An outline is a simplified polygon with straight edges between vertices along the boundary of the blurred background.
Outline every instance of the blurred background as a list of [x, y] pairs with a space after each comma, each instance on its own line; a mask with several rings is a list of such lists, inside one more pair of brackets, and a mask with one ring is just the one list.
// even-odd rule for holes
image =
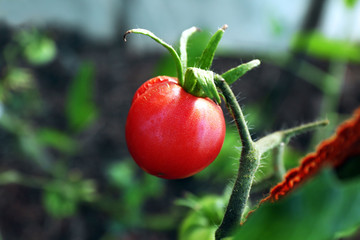
[[[273, 131], [311, 121], [328, 118], [331, 124], [325, 129], [298, 137], [291, 142], [285, 153], [286, 168], [296, 167], [301, 156], [313, 150], [321, 140], [332, 135], [336, 126], [350, 115], [360, 102], [360, 0], [273, 0], [269, 1], [221, 0], [174, 1], [158, 0], [0, 0], [0, 240], [25, 239], [29, 240], [52, 239], [88, 240], [143, 239], [177, 239], [180, 226], [190, 210], [186, 207], [197, 201], [195, 195], [202, 199], [222, 195], [236, 173], [239, 141], [229, 115], [225, 113], [229, 124], [225, 143], [220, 155], [210, 167], [196, 176], [182, 180], [162, 180], [146, 174], [135, 165], [126, 148], [124, 128], [133, 93], [146, 80], [157, 75], [176, 75], [175, 66], [167, 51], [152, 40], [143, 36], [131, 35], [125, 45], [123, 41], [123, 33], [130, 28], [146, 28], [176, 47], [181, 32], [194, 25], [203, 30], [190, 38], [191, 60], [197, 59], [212, 33], [225, 24], [229, 25], [219, 46], [213, 68], [214, 72], [221, 73], [244, 62], [257, 58], [261, 60], [261, 66], [250, 72], [232, 86], [243, 108], [255, 139]], [[257, 176], [258, 181], [266, 177], [270, 166], [265, 158]]]

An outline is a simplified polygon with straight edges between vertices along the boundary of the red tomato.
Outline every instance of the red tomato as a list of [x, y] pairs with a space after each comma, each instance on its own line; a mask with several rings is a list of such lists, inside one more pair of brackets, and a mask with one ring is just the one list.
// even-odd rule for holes
[[126, 139], [129, 151], [135, 161], [142, 169], [151, 174], [162, 178], [171, 179], [176, 179], [189, 177], [199, 172], [209, 165], [217, 156], [221, 149], [225, 135], [225, 121], [221, 108], [210, 99], [197, 97], [186, 92], [178, 83], [176, 78], [161, 76], [149, 80], [140, 87], [135, 94], [128, 116], [126, 124]]

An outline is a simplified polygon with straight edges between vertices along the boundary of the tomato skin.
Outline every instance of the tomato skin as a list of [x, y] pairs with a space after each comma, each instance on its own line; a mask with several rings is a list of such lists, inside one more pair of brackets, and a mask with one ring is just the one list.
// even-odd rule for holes
[[177, 82], [176, 78], [163, 76], [150, 79], [141, 86], [136, 92], [127, 118], [126, 127], [126, 140], [129, 151], [135, 161], [142, 169], [151, 174], [166, 179], [177, 179], [189, 177], [199, 172], [209, 165], [217, 156], [221, 149], [225, 135], [225, 121], [221, 107], [214, 103], [211, 99], [205, 98], [200, 98], [187, 93]]

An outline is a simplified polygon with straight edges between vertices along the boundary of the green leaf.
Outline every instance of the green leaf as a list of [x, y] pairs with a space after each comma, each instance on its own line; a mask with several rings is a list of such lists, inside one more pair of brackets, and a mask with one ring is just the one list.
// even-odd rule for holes
[[22, 179], [22, 177], [20, 173], [14, 170], [9, 170], [0, 173], [0, 185], [2, 185], [14, 183], [19, 183]]
[[45, 170], [50, 170], [50, 165], [49, 158], [45, 148], [38, 140], [35, 132], [28, 123], [15, 116], [5, 112], [0, 118], [0, 127], [3, 128], [17, 136], [19, 142], [19, 146], [24, 154], [36, 163], [40, 167]]
[[94, 181], [87, 179], [83, 179], [75, 174], [75, 175], [63, 180], [56, 179], [46, 183], [44, 187], [43, 198], [43, 203], [47, 211], [53, 216], [59, 218], [67, 217], [73, 215], [77, 210], [79, 203], [93, 201], [95, 197], [96, 189]]
[[209, 71], [197, 68], [190, 67], [186, 69], [185, 77], [185, 81], [183, 87], [185, 90], [195, 96], [202, 97], [208, 97], [214, 99], [218, 103], [222, 102], [221, 101], [220, 97], [214, 82], [214, 73], [211, 71]]
[[43, 195], [43, 203], [47, 211], [53, 216], [59, 218], [67, 217], [72, 215], [76, 212], [77, 208], [77, 202], [75, 189], [68, 183], [54, 180], [56, 181], [49, 182], [45, 188]]
[[225, 25], [217, 31], [211, 38], [201, 56], [201, 57], [196, 65], [196, 67], [201, 68], [199, 69], [209, 70], [212, 64], [216, 49], [224, 33], [227, 28], [227, 25]]
[[206, 240], [214, 239], [216, 229], [218, 224], [220, 224], [222, 217], [224, 213], [224, 198], [217, 196], [209, 195], [199, 199], [192, 196], [190, 201], [193, 201], [193, 205], [195, 206], [195, 210], [191, 211], [181, 224], [179, 232], [179, 240], [189, 240], [208, 239]]
[[[199, 57], [202, 53], [206, 46], [206, 45], [210, 38], [208, 31], [204, 30], [192, 35], [188, 40], [188, 45], [187, 43], [189, 50], [187, 53], [187, 67], [195, 67], [196, 64], [199, 59]], [[161, 75], [172, 76], [176, 77], [177, 74], [176, 69], [175, 63], [172, 58], [172, 57], [168, 55], [164, 55], [161, 59], [157, 64], [154, 74], [156, 76]]]
[[360, 181], [339, 182], [330, 170], [326, 170], [287, 197], [281, 201], [273, 203], [267, 203], [260, 206], [254, 213], [250, 215], [245, 223], [236, 233], [234, 239], [263, 239], [264, 235], [268, 240], [280, 240], [301, 240], [305, 239], [310, 240], [322, 240], [333, 239], [338, 234], [360, 226]]
[[242, 64], [236, 67], [229, 70], [221, 75], [225, 80], [228, 84], [232, 84], [246, 73], [252, 69], [260, 65], [260, 60], [256, 59], [246, 63]]
[[66, 107], [66, 115], [70, 126], [72, 130], [77, 131], [83, 130], [87, 127], [94, 122], [97, 117], [98, 113], [97, 109], [93, 100], [94, 90], [94, 68], [93, 64], [89, 62], [86, 62], [81, 65], [75, 78], [74, 78], [69, 90], [68, 95]]
[[122, 189], [129, 188], [137, 184], [137, 180], [135, 180], [135, 171], [133, 165], [128, 160], [124, 160], [120, 162], [116, 162], [110, 165], [107, 170], [107, 176], [111, 184]]
[[67, 135], [66, 134], [55, 129], [47, 128], [41, 128], [37, 133], [37, 135], [38, 139], [41, 143], [54, 148], [62, 152], [67, 153], [74, 153], [76, 149], [76, 141], [71, 138]]
[[312, 56], [324, 59], [336, 60], [345, 61], [360, 62], [360, 46], [354, 43], [344, 40], [329, 39], [322, 34], [315, 31], [316, 32], [305, 33], [301, 33], [296, 36], [293, 43], [293, 49], [299, 51], [303, 51]]
[[358, 0], [344, 0], [345, 5], [350, 8], [354, 8], [354, 7], [356, 4]]
[[24, 31], [20, 31], [15, 38], [18, 40], [23, 49], [25, 58], [32, 64], [37, 65], [43, 65], [50, 62], [55, 58], [57, 53], [57, 49], [54, 41], [48, 37], [41, 33], [35, 30], [31, 31], [26, 30]]
[[33, 76], [29, 70], [28, 69], [20, 68], [10, 68], [6, 76], [5, 77], [5, 81], [9, 88], [13, 90], [30, 89], [33, 85]]
[[145, 29], [130, 29], [132, 30], [128, 30], [124, 35], [124, 41], [126, 41], [126, 38], [128, 34], [132, 33], [141, 34], [149, 37], [160, 44], [167, 49], [172, 56], [175, 61], [177, 71], [178, 75], [178, 80], [180, 85], [184, 84], [183, 83], [183, 73], [184, 69], [183, 68], [182, 63], [178, 54], [174, 48], [161, 39], [151, 32]]
[[30, 62], [35, 65], [42, 65], [47, 63], [51, 61], [55, 58], [56, 54], [56, 47], [54, 42], [50, 39], [45, 37], [42, 37], [36, 41], [33, 41], [28, 44], [25, 48], [24, 53], [29, 62]]
[[191, 36], [196, 32], [200, 30], [199, 29], [195, 27], [191, 27], [183, 32], [180, 39], [180, 57], [182, 65], [184, 72], [186, 69], [188, 64], [186, 63], [188, 62], [187, 57], [187, 51], [188, 41]]

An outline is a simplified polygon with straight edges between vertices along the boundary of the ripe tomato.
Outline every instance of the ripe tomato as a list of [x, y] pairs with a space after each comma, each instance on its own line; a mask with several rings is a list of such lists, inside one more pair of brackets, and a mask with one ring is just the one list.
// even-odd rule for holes
[[209, 98], [200, 98], [187, 93], [178, 83], [176, 78], [163, 76], [150, 79], [141, 86], [136, 92], [127, 118], [126, 127], [126, 139], [129, 151], [135, 161], [142, 169], [151, 174], [162, 178], [171, 179], [185, 178], [194, 175], [209, 165], [217, 156], [221, 149], [225, 135], [225, 122], [222, 109]]

